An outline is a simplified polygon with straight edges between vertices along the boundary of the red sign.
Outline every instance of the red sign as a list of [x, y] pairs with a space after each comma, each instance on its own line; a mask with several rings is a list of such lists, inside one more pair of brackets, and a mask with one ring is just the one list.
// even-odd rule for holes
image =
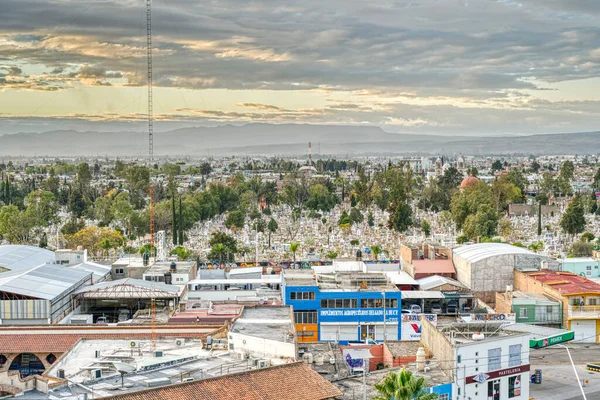
[[482, 373], [472, 376], [466, 378], [466, 384], [478, 383], [482, 383], [488, 380], [493, 379], [519, 374], [530, 371], [530, 365], [523, 365], [521, 366], [513, 367], [505, 369], [493, 371]]

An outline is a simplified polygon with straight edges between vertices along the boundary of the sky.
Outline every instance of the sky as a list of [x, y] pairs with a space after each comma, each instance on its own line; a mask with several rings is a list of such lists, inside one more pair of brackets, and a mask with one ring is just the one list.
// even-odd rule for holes
[[[304, 0], [300, 2], [279, 0], [155, 0], [152, 5], [154, 109], [157, 131], [185, 126], [250, 123], [298, 123], [379, 126], [389, 132], [452, 135], [504, 135], [596, 131], [600, 122], [600, 0]], [[145, 1], [139, 0], [2, 0], [0, 11], [0, 134], [65, 129], [92, 130], [145, 129], [146, 99], [146, 36]]]

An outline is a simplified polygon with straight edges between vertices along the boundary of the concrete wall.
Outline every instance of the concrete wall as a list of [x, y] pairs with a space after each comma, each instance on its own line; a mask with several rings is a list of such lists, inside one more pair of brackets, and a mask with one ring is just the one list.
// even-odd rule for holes
[[292, 341], [286, 343], [242, 334], [233, 332], [229, 332], [229, 345], [233, 344], [233, 349], [232, 351], [237, 353], [242, 352], [248, 354], [252, 357], [271, 360], [272, 359], [288, 358], [289, 359], [296, 360], [296, 344]]
[[454, 380], [455, 370], [455, 351], [454, 347], [446, 337], [429, 321], [423, 317], [422, 324], [421, 342], [425, 347], [439, 362], [440, 366], [439, 368], [447, 372], [451, 381]]
[[[510, 204], [508, 213], [512, 216], [537, 215], [538, 209], [538, 205], [514, 204]], [[556, 216], [560, 215], [561, 211], [560, 207], [555, 205], [543, 205], [541, 210], [543, 216], [548, 216], [552, 215]]]
[[511, 313], [512, 307], [512, 299], [508, 297], [507, 297], [505, 293], [497, 292], [495, 296], [495, 309], [496, 313], [501, 313], [499, 314], [506, 313]]

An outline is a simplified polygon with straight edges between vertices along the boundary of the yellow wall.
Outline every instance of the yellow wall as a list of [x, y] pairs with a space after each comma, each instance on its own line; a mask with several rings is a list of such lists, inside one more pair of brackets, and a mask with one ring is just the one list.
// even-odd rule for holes
[[296, 330], [298, 338], [298, 342], [318, 342], [318, 324], [296, 324]]

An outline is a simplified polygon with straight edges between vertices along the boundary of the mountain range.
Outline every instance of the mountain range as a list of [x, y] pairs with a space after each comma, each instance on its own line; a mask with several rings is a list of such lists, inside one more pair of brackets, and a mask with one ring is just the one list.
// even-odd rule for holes
[[[339, 156], [366, 155], [427, 155], [463, 153], [471, 155], [530, 154], [591, 154], [600, 152], [600, 132], [568, 133], [513, 136], [450, 136], [389, 133], [378, 127], [293, 124], [248, 124], [210, 127], [194, 127], [154, 133], [154, 152], [156, 156], [174, 155], [190, 156], [251, 155], [299, 155], [308, 153], [308, 142], [312, 142], [312, 154]], [[39, 133], [21, 133], [0, 135], [0, 156], [107, 156], [111, 157], [143, 156], [148, 153], [148, 134], [127, 131], [109, 132], [55, 130]]]

